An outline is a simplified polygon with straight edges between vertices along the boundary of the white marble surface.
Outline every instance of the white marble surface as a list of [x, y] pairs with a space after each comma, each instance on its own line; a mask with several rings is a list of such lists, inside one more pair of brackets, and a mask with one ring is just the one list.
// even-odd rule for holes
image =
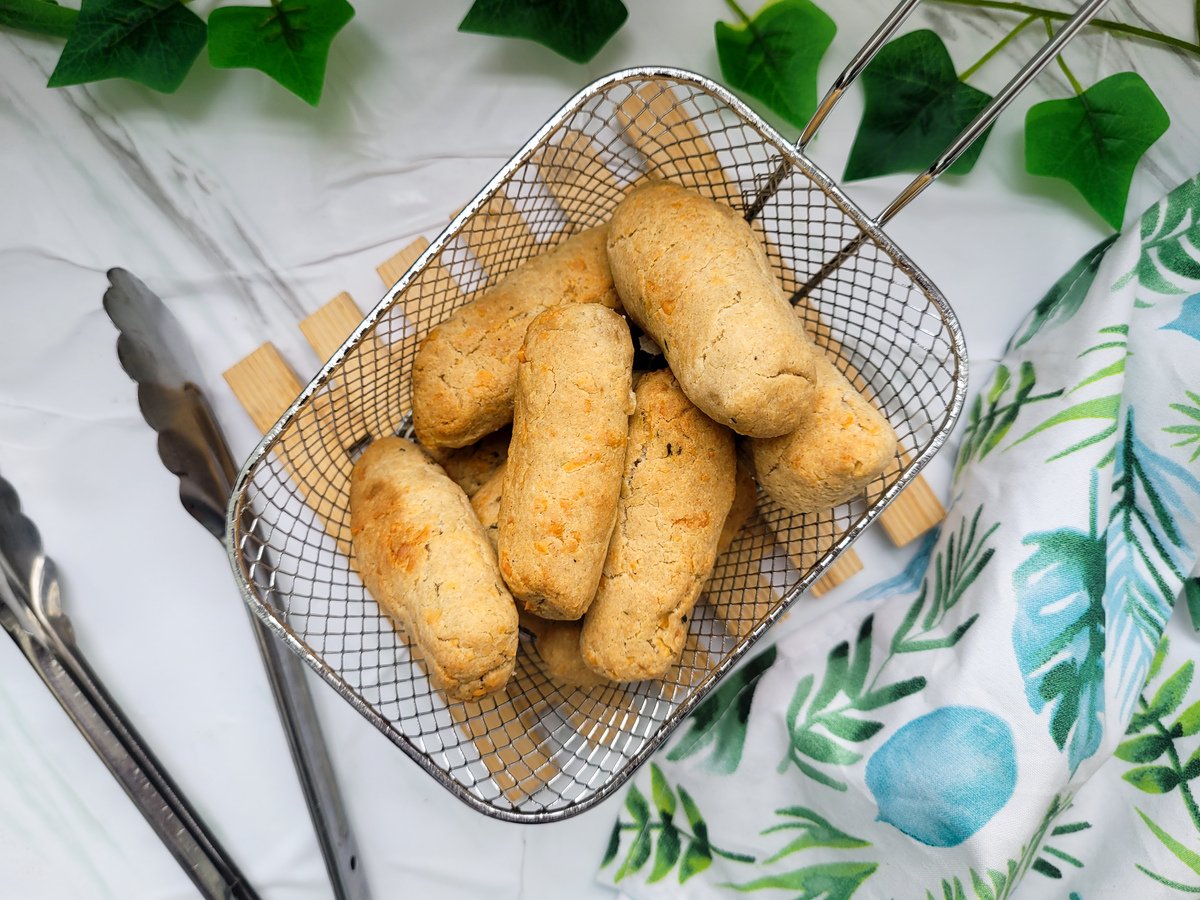
[[[267, 898], [321, 898], [330, 893], [252, 640], [221, 548], [183, 513], [114, 352], [114, 333], [100, 306], [106, 268], [125, 265], [168, 299], [209, 373], [211, 396], [239, 457], [254, 447], [254, 430], [218, 373], [269, 338], [304, 372], [317, 366], [293, 323], [345, 288], [367, 307], [382, 294], [372, 266], [417, 235], [431, 236], [571, 93], [600, 74], [632, 64], [665, 63], [718, 76], [711, 23], [729, 13], [718, 0], [629, 0], [629, 24], [591, 64], [579, 68], [531, 44], [456, 34], [467, 0], [443, 4], [361, 0], [357, 18], [333, 47], [324, 106], [315, 112], [254, 72], [213, 72], [202, 59], [177, 95], [166, 98], [120, 81], [55, 91], [43, 88], [59, 48], [54, 42], [0, 31], [0, 471], [16, 484], [64, 575], [66, 603], [94, 666]], [[314, 680], [314, 690], [376, 897], [605, 897], [591, 879], [615, 812], [614, 801], [565, 823], [534, 828], [502, 824], [473, 813], [440, 788], [328, 689]], [[0, 895], [26, 898], [168, 898], [192, 896], [192, 887], [7, 639], [0, 644]], [[1069, 93], [1058, 70], [1045, 74], [1000, 122], [972, 176], [933, 187], [888, 230], [945, 292], [963, 320], [977, 385], [1015, 324], [1052, 281], [1107, 230], [1068, 187], [1023, 175], [1020, 122], [1031, 102]], [[1128, 218], [1200, 167], [1200, 60], [1092, 33], [1067, 52], [1084, 83], [1133, 65], [1156, 88], [1174, 122], [1135, 175]], [[946, 36], [961, 70], [1017, 20], [931, 4], [915, 18]], [[820, 72], [827, 84], [891, 4], [886, 0], [825, 4], [841, 31]], [[862, 107], [855, 89], [812, 148], [817, 162], [839, 175]], [[1108, 14], [1192, 36], [1190, 1], [1116, 1]], [[879, 535], [867, 534], [858, 546], [871, 571], [819, 602], [836, 603], [898, 564]], [[1030, 29], [973, 81], [993, 91], [1041, 39]], [[906, 179], [898, 175], [851, 186], [850, 193], [869, 211], [879, 210]], [[946, 458], [930, 467], [934, 483], [946, 484]], [[779, 628], [797, 627], [810, 605]]]

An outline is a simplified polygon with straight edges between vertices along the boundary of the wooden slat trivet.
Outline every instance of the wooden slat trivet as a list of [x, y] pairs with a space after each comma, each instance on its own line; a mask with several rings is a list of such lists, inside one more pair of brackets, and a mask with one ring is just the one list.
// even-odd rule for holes
[[[500, 710], [505, 698], [487, 698], [477, 703], [451, 704], [448, 709], [465, 735], [473, 741], [485, 766], [500, 789], [514, 803], [542, 786], [559, 770], [553, 760], [539, 749], [538, 733], [521, 690], [516, 690], [511, 698], [518, 715], [503, 722]], [[275, 347], [268, 343], [224, 373], [226, 380], [258, 429], [265, 434], [301, 391], [301, 382]], [[327, 453], [313, 454], [308, 446], [298, 458], [308, 462], [302, 469], [292, 465], [293, 452], [279, 454], [296, 485], [308, 486], [304, 501], [319, 514], [328, 534], [336, 538], [339, 551], [350, 556], [349, 528], [343, 514], [332, 516], [333, 499], [346, 491], [352, 463], [345, 449], [355, 441], [342, 445], [321, 444]], [[350, 296], [344, 292], [301, 322], [299, 326], [318, 357], [325, 359], [334, 354], [364, 316]], [[348, 398], [337, 384], [328, 392], [312, 399], [328, 409], [348, 405]], [[397, 253], [415, 260], [425, 248], [417, 241]], [[494, 726], [503, 729], [505, 744], [498, 747], [488, 732]], [[285, 433], [284, 447], [297, 440], [297, 429]], [[350, 416], [343, 409], [333, 415]]]

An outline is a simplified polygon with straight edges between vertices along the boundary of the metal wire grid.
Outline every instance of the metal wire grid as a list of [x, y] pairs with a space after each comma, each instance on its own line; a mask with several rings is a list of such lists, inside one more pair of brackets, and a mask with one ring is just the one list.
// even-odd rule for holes
[[[570, 101], [475, 199], [370, 316], [278, 424], [244, 467], [230, 507], [231, 557], [250, 605], [362, 713], [446, 787], [477, 810], [524, 823], [552, 821], [580, 812], [615, 790], [799, 595], [934, 453], [954, 423], [965, 387], [965, 355], [954, 317], [934, 287], [833, 184], [736, 99], [707, 79], [674, 70], [630, 70], [602, 80]], [[718, 564], [691, 621], [688, 644], [680, 663], [665, 680], [570, 690], [547, 679], [533, 646], [523, 639], [515, 675], [503, 694], [478, 703], [450, 703], [429, 684], [420, 658], [367, 596], [351, 564], [347, 480], [354, 455], [373, 438], [408, 431], [409, 371], [420, 339], [476, 292], [567, 235], [605, 221], [627, 186], [646, 177], [665, 177], [743, 209], [784, 157], [796, 166], [756, 218], [783, 286], [794, 293], [855, 238], [869, 238], [800, 302], [808, 329], [852, 378], [859, 378], [896, 430], [905, 454], [862, 498], [819, 516], [792, 516], [764, 496], [750, 521]], [[579, 157], [580, 140], [592, 145]]]

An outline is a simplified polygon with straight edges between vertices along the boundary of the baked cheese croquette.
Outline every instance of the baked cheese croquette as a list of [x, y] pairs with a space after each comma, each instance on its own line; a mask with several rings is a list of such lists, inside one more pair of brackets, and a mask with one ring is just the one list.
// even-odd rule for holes
[[822, 352], [817, 359], [817, 386], [814, 407], [793, 433], [779, 437], [750, 441], [749, 445], [758, 482], [770, 497], [790, 512], [800, 514], [824, 511], [856, 497], [894, 461], [897, 449], [897, 437], [887, 420], [848, 380]]
[[614, 281], [626, 312], [658, 344], [687, 397], [713, 419], [742, 434], [757, 437], [773, 437], [793, 431], [811, 406], [816, 352], [780, 288], [760, 240], [735, 210], [668, 182], [655, 182], [632, 191], [617, 207], [611, 222], [607, 248]]
[[662, 678], [680, 657], [688, 631], [687, 620], [715, 562], [720, 536], [734, 498], [736, 466], [732, 433], [703, 414], [684, 394], [668, 370], [646, 374], [638, 383], [617, 519], [597, 594], [584, 619], [581, 641], [584, 662], [596, 673], [615, 681]]
[[[519, 610], [519, 625], [535, 635], [537, 651], [550, 678], [559, 683], [577, 687], [588, 687], [603, 683], [604, 679], [592, 672], [583, 661], [579, 647], [581, 627], [581, 621], [552, 621]], [[503, 466], [472, 497], [471, 504], [492, 544], [496, 544], [500, 503], [503, 481]]]
[[503, 464], [506, 459], [512, 431], [505, 427], [466, 447], [449, 449], [429, 450], [429, 454], [443, 469], [450, 478], [464, 490], [468, 497], [472, 497], [482, 486]]
[[606, 225], [573, 236], [555, 248], [528, 261], [430, 331], [420, 345], [412, 369], [412, 402], [414, 430], [421, 444], [432, 449], [466, 446], [507, 424], [512, 418], [518, 354], [528, 325], [540, 312], [563, 303], [598, 304], [611, 308], [619, 306], [605, 252]]
[[473, 700], [503, 688], [513, 671], [518, 641], [516, 604], [500, 577], [494, 552], [463, 491], [414, 444], [399, 437], [376, 440], [355, 463], [350, 482], [350, 509], [353, 550], [361, 580], [385, 613], [401, 626], [423, 655], [432, 683], [456, 700]]
[[632, 403], [631, 383], [633, 348], [628, 326], [622, 316], [598, 304], [567, 304], [544, 311], [530, 323], [519, 358], [513, 430], [500, 502], [498, 554], [502, 577], [526, 610], [548, 619], [579, 619], [595, 596], [617, 512]]

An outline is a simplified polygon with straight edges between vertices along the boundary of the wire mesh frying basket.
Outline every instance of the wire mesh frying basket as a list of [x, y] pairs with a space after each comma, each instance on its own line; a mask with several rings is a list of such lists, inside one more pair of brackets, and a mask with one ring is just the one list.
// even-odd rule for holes
[[[731, 94], [703, 77], [670, 68], [639, 68], [604, 77], [571, 99], [473, 199], [368, 316], [264, 439], [242, 469], [229, 507], [229, 556], [247, 601], [260, 617], [363, 715], [453, 794], [480, 812], [515, 822], [550, 822], [581, 812], [615, 791], [784, 612], [916, 474], [944, 442], [960, 411], [966, 386], [965, 347], [954, 315], [936, 287], [831, 180]], [[679, 663], [664, 680], [573, 689], [551, 681], [527, 635], [523, 635], [515, 674], [504, 692], [479, 702], [450, 702], [429, 683], [419, 652], [400, 635], [362, 586], [351, 559], [348, 504], [349, 474], [356, 454], [375, 437], [410, 433], [410, 372], [418, 344], [429, 331], [480, 290], [572, 233], [603, 223], [630, 186], [646, 178], [666, 178], [749, 213], [783, 286], [802, 310], [809, 333], [888, 418], [902, 445], [895, 464], [857, 499], [821, 515], [791, 515], [762, 494], [754, 515], [719, 561], [691, 618], [688, 642]], [[874, 37], [876, 48], [917, 2], [906, 0]], [[869, 44], [843, 76], [842, 88], [875, 51]], [[837, 99], [836, 84], [806, 137]]]

